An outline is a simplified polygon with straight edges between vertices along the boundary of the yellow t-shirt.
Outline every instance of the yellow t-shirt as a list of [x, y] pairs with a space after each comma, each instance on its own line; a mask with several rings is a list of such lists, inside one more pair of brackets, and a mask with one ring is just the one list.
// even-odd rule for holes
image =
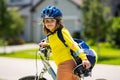
[[[67, 48], [59, 38], [57, 34], [57, 31], [54, 33], [48, 36], [48, 39], [50, 47], [51, 47], [53, 60], [55, 61], [56, 65], [58, 65], [62, 62], [66, 61], [67, 60], [73, 59], [72, 54], [71, 56], [70, 49], [71, 49], [75, 52], [79, 52], [80, 50], [79, 46], [75, 43], [71, 36], [69, 32], [66, 28], [62, 28], [61, 33], [62, 31], [63, 38], [65, 39], [66, 43], [68, 46]], [[82, 52], [81, 51], [79, 55], [78, 55], [82, 60], [87, 59], [86, 55]]]

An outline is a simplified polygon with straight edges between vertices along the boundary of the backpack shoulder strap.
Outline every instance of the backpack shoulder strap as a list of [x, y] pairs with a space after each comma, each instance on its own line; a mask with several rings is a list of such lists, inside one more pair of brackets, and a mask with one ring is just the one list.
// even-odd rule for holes
[[64, 43], [66, 42], [63, 37], [62, 33], [61, 29], [62, 31], [62, 28], [59, 28], [57, 32], [58, 37], [67, 48], [68, 46]]

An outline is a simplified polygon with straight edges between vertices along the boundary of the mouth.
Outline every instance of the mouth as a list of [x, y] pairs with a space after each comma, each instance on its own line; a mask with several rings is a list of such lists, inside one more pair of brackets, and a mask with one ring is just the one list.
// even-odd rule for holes
[[48, 27], [52, 27], [54, 25], [47, 25]]

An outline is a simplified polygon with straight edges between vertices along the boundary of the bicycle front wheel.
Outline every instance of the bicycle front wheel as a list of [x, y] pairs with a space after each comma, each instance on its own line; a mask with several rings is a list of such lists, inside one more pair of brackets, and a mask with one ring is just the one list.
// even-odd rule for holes
[[40, 78], [38, 79], [38, 76], [26, 76], [21, 78], [18, 80], [48, 80], [45, 78]]

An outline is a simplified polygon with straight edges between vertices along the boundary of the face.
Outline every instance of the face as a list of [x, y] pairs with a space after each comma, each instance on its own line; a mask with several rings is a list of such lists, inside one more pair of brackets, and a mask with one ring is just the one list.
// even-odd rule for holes
[[48, 29], [52, 32], [54, 32], [56, 25], [56, 20], [54, 19], [44, 19], [44, 23], [47, 29]]

